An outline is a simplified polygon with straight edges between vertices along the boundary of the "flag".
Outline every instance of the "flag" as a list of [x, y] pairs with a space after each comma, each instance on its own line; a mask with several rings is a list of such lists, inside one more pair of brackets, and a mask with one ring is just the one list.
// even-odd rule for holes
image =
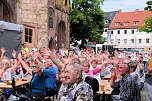
[[60, 7], [61, 3], [61, 0], [58, 0], [58, 4]]

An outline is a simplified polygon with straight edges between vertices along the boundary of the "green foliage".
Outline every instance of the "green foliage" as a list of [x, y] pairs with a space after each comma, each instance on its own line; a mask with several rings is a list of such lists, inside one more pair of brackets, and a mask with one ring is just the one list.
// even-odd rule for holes
[[89, 39], [89, 41], [93, 41], [99, 43], [103, 43], [104, 41], [104, 40], [101, 35], [103, 33], [104, 23], [104, 14], [101, 10], [100, 8], [100, 4], [103, 3], [103, 0], [73, 0], [73, 4], [74, 8], [71, 13], [71, 19], [70, 26], [71, 24], [70, 33], [70, 37], [72, 42], [75, 42], [77, 39], [77, 41], [82, 40], [83, 43], [86, 39]]
[[[148, 18], [144, 21], [144, 26], [140, 28], [139, 29], [140, 32], [143, 32], [141, 31], [149, 33], [152, 32], [152, 17], [150, 17]], [[150, 0], [146, 2], [147, 6], [146, 8], [145, 6], [145, 10], [147, 10], [152, 11], [152, 0]]]
[[148, 6], [143, 9], [147, 10], [152, 11], [152, 0], [150, 0], [146, 2], [147, 5]]
[[141, 31], [149, 33], [152, 32], [152, 17], [147, 18], [144, 22], [145, 24], [143, 27], [139, 28], [140, 33]]

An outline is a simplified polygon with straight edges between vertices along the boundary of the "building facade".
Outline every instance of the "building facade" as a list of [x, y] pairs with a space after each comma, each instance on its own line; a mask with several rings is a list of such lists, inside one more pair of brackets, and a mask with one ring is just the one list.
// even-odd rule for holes
[[40, 47], [49, 47], [50, 49], [69, 48], [69, 33], [70, 29], [69, 28], [70, 24], [70, 20], [69, 16], [70, 12], [70, 1], [68, 0], [1, 0], [0, 3], [0, 20], [1, 20], [14, 23], [23, 25], [24, 27], [24, 29], [22, 35], [22, 42], [26, 42], [28, 47], [35, 47], [39, 48]]
[[152, 12], [150, 11], [141, 11], [137, 10], [132, 12], [122, 12], [120, 9], [115, 16], [112, 22], [109, 27], [110, 39], [110, 44], [114, 44], [118, 46], [116, 48], [124, 50], [144, 50], [146, 48], [152, 48], [152, 33], [140, 32], [139, 33], [138, 28], [144, 26], [144, 20], [149, 17], [152, 16]]
[[109, 38], [110, 40], [109, 36], [110, 32], [109, 34], [109, 27], [115, 16], [117, 12], [118, 11], [112, 11], [110, 12], [105, 12], [105, 26], [104, 31], [102, 35], [106, 40], [105, 40], [104, 44], [109, 44], [110, 43], [109, 40], [110, 42]]

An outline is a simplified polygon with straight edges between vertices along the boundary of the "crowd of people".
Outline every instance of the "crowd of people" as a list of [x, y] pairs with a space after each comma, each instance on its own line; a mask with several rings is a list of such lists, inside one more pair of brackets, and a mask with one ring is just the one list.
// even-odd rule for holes
[[[5, 50], [4, 46], [1, 48], [0, 67], [0, 77], [1, 81], [8, 80], [12, 80], [12, 78], [32, 77], [31, 84], [30, 82], [30, 87], [33, 93], [42, 93], [44, 97], [52, 95], [58, 91], [58, 101], [92, 101], [97, 96], [94, 96], [92, 86], [85, 82], [85, 78], [88, 77], [95, 78], [99, 81], [104, 79], [103, 77], [109, 74], [111, 75], [110, 81], [113, 91], [111, 97], [113, 101], [141, 101], [140, 92], [146, 85], [148, 96], [148, 101], [152, 101], [152, 61], [151, 54], [146, 53], [142, 52], [143, 53], [127, 52], [119, 52], [115, 51], [112, 55], [107, 51], [99, 50], [96, 54], [93, 48], [77, 49], [61, 49], [57, 51], [48, 49], [49, 48], [42, 47], [39, 49], [35, 48], [29, 49], [23, 45], [20, 53], [18, 55], [14, 49], [12, 55], [13, 58], [11, 59], [5, 56], [5, 52], [10, 50]], [[9, 98], [9, 95], [5, 95], [6, 98]], [[3, 89], [2, 92], [6, 92]]]

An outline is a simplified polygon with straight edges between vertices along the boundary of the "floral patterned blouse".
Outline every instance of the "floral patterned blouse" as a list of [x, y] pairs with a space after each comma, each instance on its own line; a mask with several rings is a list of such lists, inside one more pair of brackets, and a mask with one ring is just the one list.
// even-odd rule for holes
[[90, 85], [84, 81], [82, 80], [81, 82], [73, 84], [72, 86], [64, 85], [62, 84], [60, 89], [59, 92], [58, 97], [58, 101], [93, 101], [93, 91]]

